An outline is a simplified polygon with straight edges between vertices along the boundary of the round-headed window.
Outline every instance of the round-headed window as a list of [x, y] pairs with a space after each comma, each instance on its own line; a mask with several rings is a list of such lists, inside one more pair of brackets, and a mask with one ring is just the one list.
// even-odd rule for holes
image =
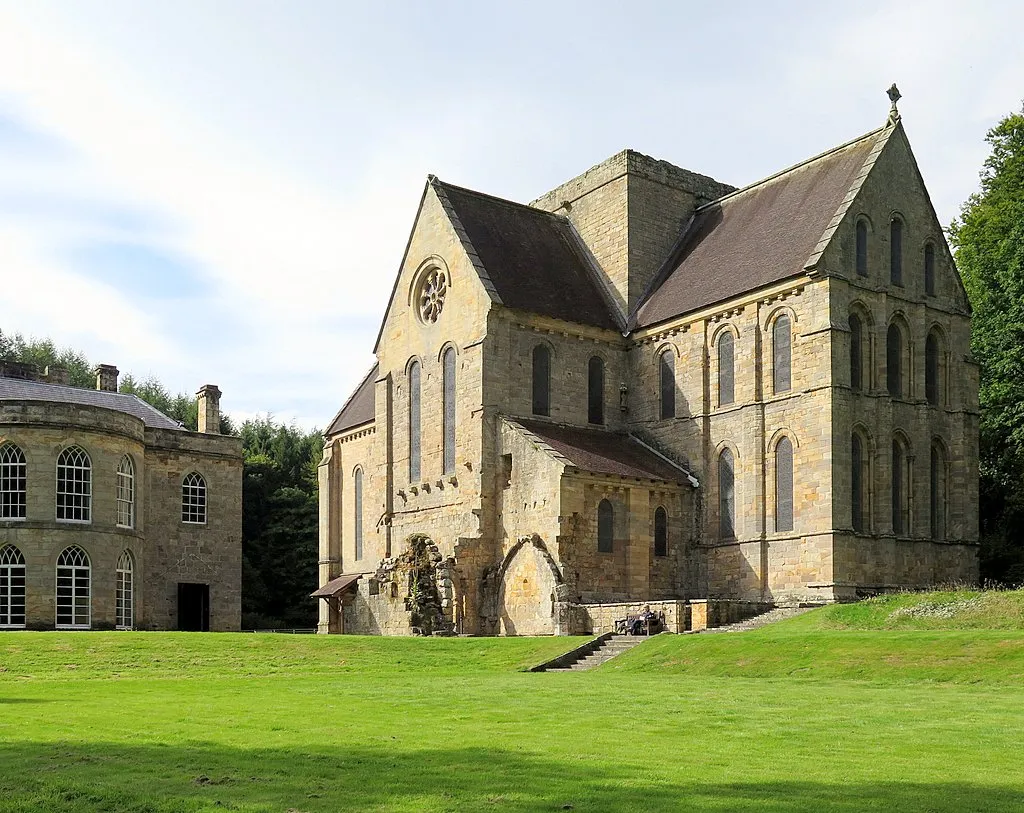
[[438, 268], [434, 268], [425, 273], [420, 283], [416, 298], [419, 317], [424, 323], [431, 324], [436, 322], [443, 308], [448, 285], [447, 273], [443, 270]]

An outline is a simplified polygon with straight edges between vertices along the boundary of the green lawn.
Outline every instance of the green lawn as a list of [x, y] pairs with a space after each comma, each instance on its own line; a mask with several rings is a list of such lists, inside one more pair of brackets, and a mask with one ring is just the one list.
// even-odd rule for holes
[[590, 673], [535, 674], [518, 671], [576, 643], [562, 639], [409, 639], [159, 633], [0, 633], [0, 811], [323, 811], [354, 810], [453, 811], [645, 811], [1018, 811], [1024, 809], [1021, 733], [1024, 729], [1024, 630], [965, 630], [852, 629], [825, 609], [752, 633], [661, 637]]

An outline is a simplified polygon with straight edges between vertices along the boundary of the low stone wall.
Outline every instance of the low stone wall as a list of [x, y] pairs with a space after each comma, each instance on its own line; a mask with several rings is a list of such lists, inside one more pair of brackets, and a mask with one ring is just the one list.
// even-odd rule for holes
[[765, 602], [754, 602], [734, 600], [693, 600], [689, 601], [690, 621], [689, 630], [694, 631], [723, 626], [739, 622], [770, 610], [775, 605]]
[[647, 607], [657, 615], [664, 614], [665, 630], [675, 633], [702, 630], [738, 622], [767, 611], [774, 605], [768, 603], [728, 600], [702, 599], [698, 600], [644, 601], [576, 605], [576, 611], [572, 615], [572, 625], [571, 634], [589, 634], [598, 635], [614, 631], [616, 620], [639, 614]]

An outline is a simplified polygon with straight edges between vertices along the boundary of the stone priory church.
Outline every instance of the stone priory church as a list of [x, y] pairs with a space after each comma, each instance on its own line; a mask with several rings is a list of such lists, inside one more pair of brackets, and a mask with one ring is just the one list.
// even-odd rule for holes
[[888, 590], [978, 579], [978, 367], [971, 357], [969, 303], [898, 114], [896, 86], [885, 126], [741, 189], [626, 149], [525, 206], [428, 177], [374, 350], [377, 362], [331, 422], [320, 467], [320, 633], [574, 634], [606, 631], [614, 619], [649, 603], [673, 630], [687, 629], [693, 606], [726, 600], [766, 605], [844, 601]]

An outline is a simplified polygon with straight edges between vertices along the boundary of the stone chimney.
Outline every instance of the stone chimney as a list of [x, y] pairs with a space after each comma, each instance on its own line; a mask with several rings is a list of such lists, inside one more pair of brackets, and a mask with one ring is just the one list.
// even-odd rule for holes
[[57, 365], [50, 365], [45, 368], [44, 377], [47, 383], [56, 384], [66, 386], [70, 385], [70, 370], [65, 367]]
[[206, 384], [197, 392], [198, 408], [198, 431], [202, 433], [220, 434], [220, 402], [221, 392], [216, 385]]
[[118, 392], [118, 379], [119, 371], [115, 366], [111, 365], [101, 364], [95, 369], [96, 381], [96, 389], [100, 391], [109, 392]]

